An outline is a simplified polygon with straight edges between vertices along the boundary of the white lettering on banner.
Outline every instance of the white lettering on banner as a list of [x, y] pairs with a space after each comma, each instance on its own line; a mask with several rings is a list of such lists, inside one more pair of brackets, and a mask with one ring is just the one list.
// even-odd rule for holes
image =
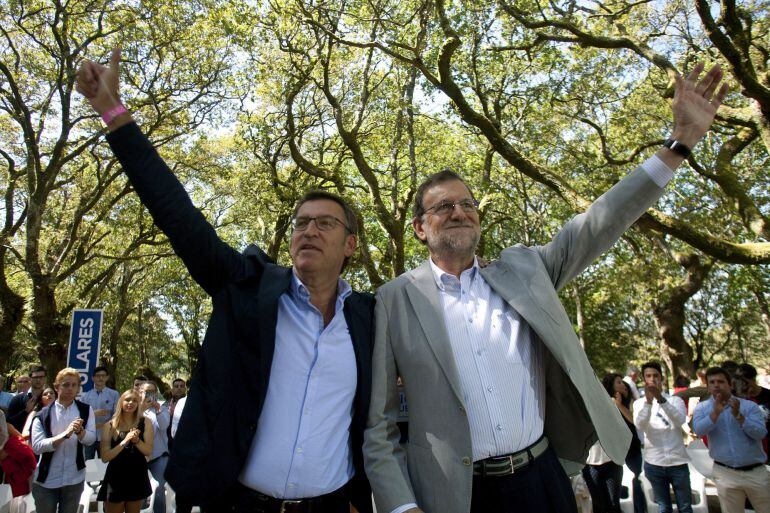
[[80, 369], [82, 375], [85, 372], [86, 376], [81, 376], [81, 381], [85, 382], [83, 378], [87, 379], [87, 374], [90, 368], [89, 355], [91, 349], [91, 345], [93, 337], [93, 328], [94, 320], [91, 318], [84, 318], [80, 320], [80, 328], [78, 332], [77, 351], [76, 358], [84, 363], [84, 368]]

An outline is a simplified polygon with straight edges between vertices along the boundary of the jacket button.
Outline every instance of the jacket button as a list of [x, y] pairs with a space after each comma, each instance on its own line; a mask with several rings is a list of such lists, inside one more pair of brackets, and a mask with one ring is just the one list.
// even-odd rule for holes
[[464, 465], [469, 466], [470, 466], [472, 462], [470, 457], [463, 457], [462, 462]]
[[466, 413], [466, 409], [465, 408], [461, 406], [459, 409], [460, 413], [463, 415], [467, 414]]
[[252, 424], [254, 423], [250, 424], [249, 423], [248, 429], [251, 431], [255, 431], [256, 429], [256, 424]]

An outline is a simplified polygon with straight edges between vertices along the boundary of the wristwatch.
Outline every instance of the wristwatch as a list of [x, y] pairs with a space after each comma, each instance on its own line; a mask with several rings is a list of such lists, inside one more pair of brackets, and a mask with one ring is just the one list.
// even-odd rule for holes
[[685, 158], [689, 157], [692, 151], [691, 148], [680, 142], [669, 137], [663, 144], [664, 146], [668, 148], [672, 151]]

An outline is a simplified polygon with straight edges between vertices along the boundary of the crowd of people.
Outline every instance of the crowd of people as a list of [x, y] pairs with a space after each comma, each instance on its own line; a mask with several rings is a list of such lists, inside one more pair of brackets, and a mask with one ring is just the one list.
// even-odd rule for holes
[[[85, 482], [85, 461], [97, 456], [108, 464], [97, 499], [105, 502], [107, 513], [138, 512], [152, 492], [149, 475], [156, 479], [154, 513], [164, 513], [166, 504], [164, 473], [173, 441], [187, 398], [187, 382], [179, 377], [173, 380], [168, 401], [159, 402], [158, 385], [141, 374], [134, 377], [133, 387], [122, 394], [106, 385], [110, 376], [106, 367], [96, 367], [92, 373], [93, 388], [76, 399], [81, 384], [77, 370], [66, 368], [57, 373], [51, 387], [47, 385], [46, 369], [35, 365], [28, 374], [17, 379], [15, 393], [7, 392], [0, 408], [0, 419], [6, 417], [5, 429], [0, 429], [0, 455], [5, 481], [11, 485], [14, 496], [32, 493], [39, 512], [76, 511]], [[743, 513], [746, 501], [758, 512], [770, 512], [770, 485], [764, 465], [768, 463], [768, 430], [770, 426], [770, 376], [764, 375], [761, 383], [754, 366], [727, 361], [716, 367], [697, 370], [697, 379], [683, 386], [674, 379], [673, 394], [665, 391], [663, 370], [659, 362], [649, 361], [639, 369], [631, 365], [625, 375], [610, 373], [601, 380], [606, 393], [621, 415], [632, 438], [624, 463], [634, 475], [632, 495], [635, 513], [643, 513], [648, 509], [639, 479], [642, 469], [652, 488], [660, 513], [670, 513], [673, 501], [681, 513], [692, 512], [687, 442], [700, 437], [706, 441], [715, 464], [713, 477], [723, 513]], [[593, 513], [620, 513], [622, 465], [614, 462], [597, 442], [590, 448], [582, 475], [591, 494]], [[193, 504], [177, 496], [176, 512], [189, 513]]]
[[[57, 373], [51, 386], [47, 386], [47, 372], [43, 366], [33, 366], [28, 375], [17, 378], [15, 393], [10, 393], [0, 406], [0, 456], [4, 481], [11, 485], [13, 497], [32, 494], [38, 513], [76, 512], [84, 489], [86, 460], [99, 457], [107, 466], [97, 499], [104, 502], [107, 513], [138, 513], [152, 492], [149, 474], [157, 481], [153, 506], [153, 513], [166, 513], [165, 469], [171, 441], [182, 413], [187, 391], [187, 381], [177, 377], [172, 383], [169, 400], [160, 402], [158, 385], [143, 375], [136, 375], [132, 388], [121, 393], [107, 386], [110, 377], [107, 367], [97, 366], [92, 373], [93, 388], [81, 394], [81, 375], [76, 369], [64, 368]], [[177, 511], [189, 513], [192, 506], [183, 502], [177, 505]]]
[[[713, 477], [723, 513], [742, 513], [747, 499], [757, 512], [770, 512], [770, 480], [764, 465], [768, 464], [767, 450], [770, 425], [770, 390], [757, 382], [757, 370], [751, 365], [725, 361], [721, 366], [697, 370], [697, 381], [674, 380], [674, 394], [664, 391], [663, 371], [660, 363], [652, 361], [644, 364], [641, 369], [629, 367], [625, 377], [618, 374], [608, 374], [602, 382], [625, 419], [633, 439], [625, 463], [634, 476], [632, 493], [635, 513], [645, 512], [646, 506], [639, 478], [642, 469], [651, 486], [660, 513], [672, 512], [671, 491], [679, 512], [692, 512], [692, 494], [689, 469], [690, 458], [685, 448], [685, 443], [700, 438], [704, 440], [714, 461]], [[591, 449], [588, 462], [582, 473], [590, 492], [595, 513], [620, 513], [622, 466], [610, 460], [596, 443]], [[637, 380], [641, 376], [642, 385], [637, 389]]]
[[[373, 498], [379, 513], [577, 513], [577, 506], [568, 474], [581, 470], [593, 444], [588, 477], [613, 475], [605, 462], [624, 463], [636, 428], [645, 435], [644, 470], [664, 480], [682, 481], [677, 461], [668, 466], [667, 451], [653, 449], [674, 439], [656, 430], [679, 420], [679, 403], [662, 395], [659, 367], [645, 365], [645, 397], [630, 406], [615, 378], [603, 388], [594, 374], [557, 292], [609, 249], [663, 194], [674, 173], [708, 131], [727, 92], [719, 65], [704, 73], [704, 65], [698, 62], [686, 77], [676, 75], [671, 136], [649, 157], [541, 246], [512, 245], [489, 263], [476, 258], [481, 232], [477, 198], [462, 176], [449, 169], [429, 175], [414, 192], [412, 229], [429, 254], [424, 263], [379, 288], [376, 296], [356, 291], [340, 275], [357, 248], [359, 215], [345, 199], [326, 190], [309, 191], [297, 201], [292, 217], [289, 250], [292, 266], [280, 266], [254, 244], [239, 252], [220, 239], [134, 119], [120, 97], [120, 50], [115, 48], [107, 65], [83, 60], [77, 75], [77, 89], [106, 124], [107, 141], [133, 188], [194, 279], [211, 296], [213, 308], [183, 416], [175, 429], [170, 458], [166, 456], [169, 412], [156, 400], [157, 387], [142, 385], [142, 396], [122, 395], [120, 415], [97, 417], [103, 423], [100, 450], [113, 466], [104, 492], [128, 509], [137, 507], [135, 498], [147, 492], [143, 481], [119, 487], [114, 478], [140, 469], [140, 453], [156, 480], [166, 478], [179, 498], [218, 511], [269, 513], [279, 512], [371, 513]], [[32, 422], [32, 433], [47, 468], [64, 459], [71, 464], [66, 483], [78, 481], [83, 446], [96, 441], [96, 413], [75, 403], [59, 423]], [[737, 404], [722, 388], [695, 409], [711, 408], [706, 419], [694, 428], [708, 434], [713, 451], [725, 437], [757, 435], [754, 410], [740, 399]], [[408, 443], [402, 444], [398, 422], [402, 391], [407, 398], [409, 419]], [[754, 472], [753, 463], [713, 453], [730, 472]], [[37, 417], [58, 419], [60, 406], [48, 405]], [[138, 424], [133, 403], [139, 399], [144, 413]]]

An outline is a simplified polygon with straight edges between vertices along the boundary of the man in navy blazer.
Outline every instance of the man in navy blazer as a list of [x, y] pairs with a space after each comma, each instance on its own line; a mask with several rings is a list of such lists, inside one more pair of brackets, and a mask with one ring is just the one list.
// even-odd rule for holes
[[373, 296], [352, 291], [340, 274], [356, 246], [357, 217], [342, 198], [320, 191], [309, 193], [297, 203], [293, 218], [290, 251], [293, 267], [276, 266], [258, 247], [251, 245], [241, 254], [220, 239], [125, 109], [118, 94], [120, 53], [115, 49], [108, 67], [85, 60], [77, 76], [77, 87], [108, 126], [107, 139], [133, 187], [194, 278], [212, 298], [213, 310], [167, 469], [166, 478], [181, 499], [218, 511], [313, 511], [349, 513], [351, 503], [361, 512], [371, 512], [370, 489], [363, 470], [362, 443], [370, 393]]

